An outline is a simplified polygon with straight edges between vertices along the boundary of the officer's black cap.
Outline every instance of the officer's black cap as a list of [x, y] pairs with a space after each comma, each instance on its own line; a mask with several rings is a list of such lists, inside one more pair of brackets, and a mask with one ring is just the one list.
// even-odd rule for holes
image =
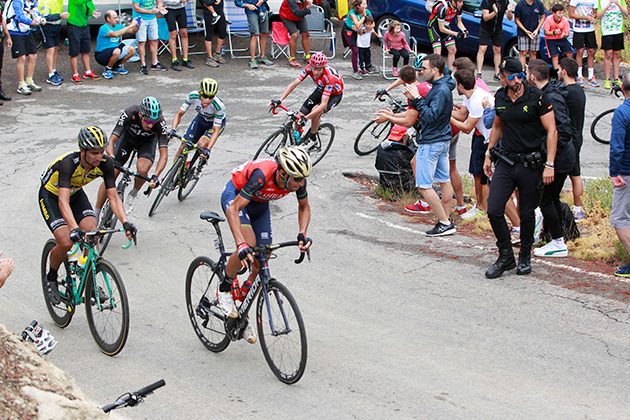
[[502, 61], [499, 67], [504, 73], [511, 74], [517, 74], [523, 72], [523, 68], [521, 63], [518, 59], [511, 57], [505, 57]]

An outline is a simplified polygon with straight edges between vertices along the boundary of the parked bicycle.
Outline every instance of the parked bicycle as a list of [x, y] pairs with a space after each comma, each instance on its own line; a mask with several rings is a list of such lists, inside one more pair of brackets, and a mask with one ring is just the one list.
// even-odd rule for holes
[[[254, 248], [255, 255], [260, 264], [259, 274], [241, 302], [238, 280], [234, 279], [232, 292], [238, 307], [238, 318], [227, 318], [218, 305], [216, 287], [224, 279], [227, 260], [232, 253], [225, 251], [219, 223], [226, 220], [213, 212], [203, 212], [200, 217], [212, 224], [216, 232], [215, 247], [221, 254], [217, 263], [205, 256], [195, 258], [190, 265], [186, 277], [186, 295], [187, 311], [196, 334], [206, 348], [214, 352], [220, 352], [226, 349], [231, 341], [240, 340], [249, 322], [248, 313], [257, 295], [256, 314], [258, 336], [264, 356], [272, 371], [279, 380], [287, 384], [293, 384], [299, 381], [305, 370], [307, 355], [307, 342], [303, 319], [294, 298], [287, 288], [277, 280], [271, 277], [267, 261], [275, 257], [272, 252], [283, 247], [298, 246], [298, 241], [287, 242], [271, 245], [259, 245]], [[301, 263], [305, 257], [303, 253], [294, 263]]]
[[121, 395], [114, 403], [105, 406], [101, 408], [105, 413], [109, 413], [111, 411], [119, 408], [128, 407], [132, 407], [137, 405], [143, 402], [147, 396], [151, 394], [157, 389], [165, 385], [165, 381], [162, 379], [156, 382], [141, 389], [135, 392], [132, 392]]
[[320, 162], [329, 150], [333, 142], [335, 134], [334, 126], [330, 123], [320, 124], [315, 140], [309, 136], [310, 129], [305, 130], [303, 125], [299, 122], [300, 118], [297, 112], [291, 111], [281, 104], [269, 110], [276, 116], [278, 113], [278, 107], [287, 112], [288, 119], [281, 128], [277, 130], [263, 142], [254, 156], [254, 159], [263, 158], [274, 158], [279, 148], [293, 145], [302, 147], [311, 157], [313, 166]]
[[[76, 306], [85, 303], [87, 321], [94, 340], [103, 353], [113, 357], [122, 350], [127, 340], [129, 328], [129, 310], [127, 294], [121, 277], [116, 268], [109, 262], [100, 256], [96, 247], [100, 236], [118, 232], [125, 232], [125, 229], [108, 229], [89, 232], [84, 236], [88, 239], [74, 245], [58, 271], [58, 284], [61, 297], [60, 303], [55, 304], [50, 301], [46, 292], [48, 282], [47, 275], [50, 269], [49, 254], [57, 244], [55, 239], [49, 239], [43, 249], [41, 264], [42, 285], [47, 309], [57, 327], [64, 328], [69, 325], [75, 312]], [[131, 239], [123, 248], [129, 248], [132, 243]]]
[[[149, 212], [149, 217], [153, 216], [164, 197], [177, 188], [179, 188], [178, 195], [178, 200], [181, 201], [188, 197], [198, 182], [209, 157], [210, 150], [200, 148], [195, 144], [176, 134], [172, 135], [186, 145], [181, 153], [177, 158], [161, 182], [161, 185]], [[193, 157], [188, 161], [188, 153], [194, 149]]]
[[[394, 124], [389, 121], [382, 123], [376, 123], [375, 121], [371, 121], [364, 126], [357, 136], [354, 145], [354, 150], [357, 155], [362, 156], [367, 155], [375, 151], [383, 141], [387, 139]], [[382, 97], [385, 96], [389, 97], [390, 106], [394, 113], [400, 113], [406, 110], [402, 100], [393, 99], [386, 91], [381, 91], [375, 96], [374, 100], [378, 99], [383, 103], [386, 99]]]
[[[597, 141], [603, 144], [609, 144], [612, 131], [612, 120], [613, 114], [616, 108], [612, 108], [603, 112], [596, 117], [593, 121], [590, 129], [592, 137]], [[613, 94], [622, 100], [624, 100], [623, 93], [620, 87], [615, 85], [611, 90], [610, 94]]]
[[[130, 169], [131, 165], [138, 151], [134, 150], [131, 155], [126, 166], [123, 166], [116, 162], [114, 162], [115, 168], [119, 170], [122, 176], [117, 185], [117, 191], [121, 201], [124, 203], [124, 194], [127, 187], [131, 182], [132, 177], [138, 177], [146, 181], [151, 182], [150, 178]], [[98, 226], [99, 230], [115, 229], [118, 220], [111, 208], [109, 203], [109, 199], [107, 199], [103, 206]], [[110, 241], [112, 234], [101, 235], [99, 239], [100, 249], [100, 255], [103, 255]], [[148, 196], [150, 195], [152, 188], [148, 187], [144, 194]]]

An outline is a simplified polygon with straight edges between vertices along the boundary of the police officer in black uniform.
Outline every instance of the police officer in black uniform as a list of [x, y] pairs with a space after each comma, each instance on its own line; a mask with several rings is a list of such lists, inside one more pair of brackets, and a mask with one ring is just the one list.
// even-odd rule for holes
[[[543, 184], [550, 184], [554, 178], [554, 161], [556, 152], [557, 134], [552, 104], [541, 90], [523, 83], [525, 76], [521, 62], [515, 58], [505, 58], [500, 65], [500, 77], [504, 79], [505, 87], [500, 88], [495, 95], [496, 114], [484, 163], [484, 172], [488, 177], [492, 176], [488, 201], [488, 216], [496, 237], [500, 255], [495, 264], [490, 267], [485, 274], [487, 278], [497, 278], [505, 271], [517, 267], [510, 239], [510, 231], [504, 217], [505, 206], [513, 191], [518, 187], [521, 224], [521, 249], [516, 273], [522, 275], [531, 273], [530, 257], [535, 223], [535, 208], [539, 205]], [[495, 161], [494, 176], [492, 170], [492, 156]], [[543, 148], [543, 144], [546, 140], [546, 154]], [[500, 148], [493, 147], [501, 141]]]

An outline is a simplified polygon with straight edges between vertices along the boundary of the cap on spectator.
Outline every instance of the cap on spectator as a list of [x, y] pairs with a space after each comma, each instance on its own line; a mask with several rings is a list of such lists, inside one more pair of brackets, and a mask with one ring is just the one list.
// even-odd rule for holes
[[517, 74], [523, 72], [523, 67], [520, 61], [516, 58], [510, 57], [505, 57], [502, 61], [499, 67], [502, 71], [508, 74]]
[[394, 125], [392, 128], [390, 133], [387, 139], [390, 140], [398, 142], [401, 141], [404, 136], [407, 135], [407, 128], [403, 126], [399, 125]]

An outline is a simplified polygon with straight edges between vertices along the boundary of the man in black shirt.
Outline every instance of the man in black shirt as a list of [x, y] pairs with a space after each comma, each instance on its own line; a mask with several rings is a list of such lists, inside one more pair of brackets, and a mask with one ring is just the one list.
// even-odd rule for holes
[[583, 141], [583, 131], [585, 115], [586, 96], [583, 88], [576, 82], [578, 66], [577, 62], [572, 58], [566, 57], [560, 60], [559, 67], [558, 78], [567, 86], [568, 92], [566, 99], [572, 126], [574, 127], [576, 134], [574, 143], [575, 157], [575, 165], [572, 171], [568, 172], [571, 180], [574, 201], [573, 210], [575, 220], [579, 221], [583, 219], [582, 206], [583, 183], [581, 178], [580, 157], [580, 152]]
[[[513, 58], [505, 58], [500, 65], [500, 77], [504, 79], [505, 87], [499, 89], [495, 96], [496, 115], [493, 126], [484, 163], [484, 171], [487, 176], [492, 178], [488, 200], [488, 216], [495, 234], [500, 254], [494, 265], [489, 268], [485, 275], [489, 278], [499, 277], [504, 271], [515, 268], [516, 264], [510, 239], [510, 231], [504, 218], [505, 206], [515, 188], [519, 189], [519, 206], [521, 222], [521, 246], [517, 274], [527, 274], [531, 272], [530, 256], [533, 239], [535, 219], [534, 211], [540, 201], [542, 186], [553, 182], [557, 135], [553, 107], [542, 91], [523, 83], [524, 74], [520, 60]], [[493, 176], [490, 150], [497, 144], [501, 139], [501, 146]], [[546, 163], [543, 148], [545, 140], [547, 148]]]
[[503, 19], [505, 14], [511, 21], [513, 17], [513, 11], [515, 4], [511, 3], [507, 0], [482, 0], [481, 5], [483, 16], [480, 22], [479, 45], [477, 56], [477, 77], [480, 78], [486, 52], [490, 39], [493, 47], [494, 69], [494, 80], [499, 82], [499, 66], [501, 59], [501, 51], [503, 43]]

